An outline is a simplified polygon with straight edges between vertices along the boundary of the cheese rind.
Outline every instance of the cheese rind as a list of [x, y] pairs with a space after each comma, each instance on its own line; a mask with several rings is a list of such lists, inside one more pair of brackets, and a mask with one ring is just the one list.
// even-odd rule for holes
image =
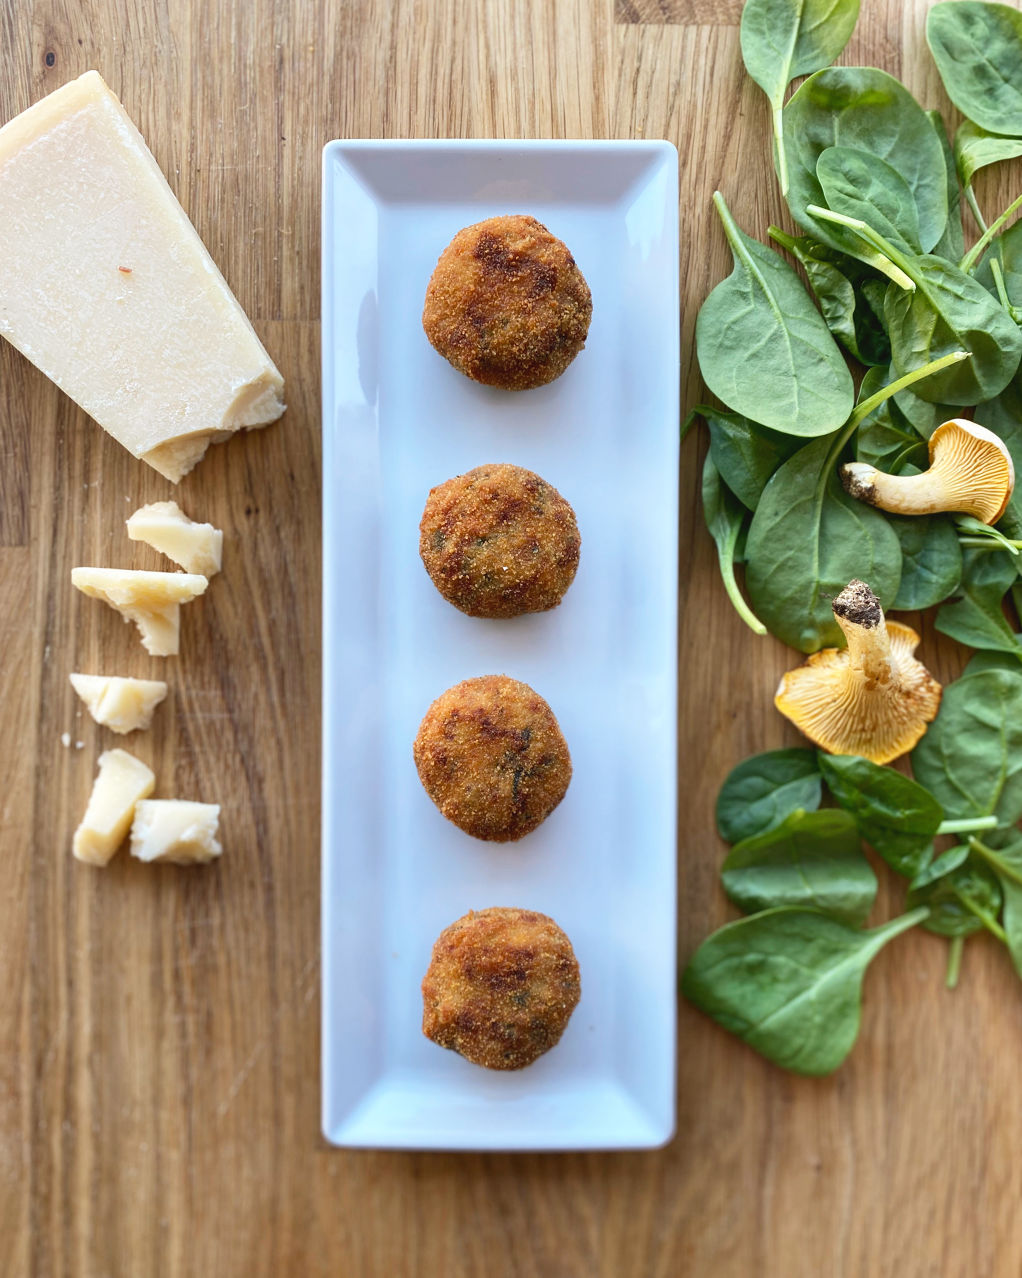
[[216, 837], [220, 810], [219, 805], [180, 800], [147, 800], [137, 804], [131, 831], [131, 854], [145, 862], [162, 861], [189, 864], [207, 862], [221, 855], [222, 848]]
[[209, 578], [221, 570], [223, 533], [208, 523], [197, 523], [184, 514], [173, 500], [148, 504], [136, 511], [126, 521], [128, 535], [131, 540], [144, 542], [173, 560], [189, 573], [202, 574]]
[[78, 860], [105, 867], [123, 841], [133, 821], [137, 803], [147, 797], [154, 790], [155, 777], [151, 769], [122, 748], [103, 752], [99, 760], [99, 769], [84, 816], [73, 837], [73, 854]]
[[85, 566], [73, 568], [71, 575], [72, 584], [86, 595], [103, 600], [138, 627], [143, 645], [150, 654], [159, 656], [176, 655], [179, 649], [180, 604], [188, 602], [205, 592], [209, 580], [203, 575], [172, 572], [153, 572]]
[[40, 101], [0, 129], [0, 223], [3, 227], [3, 251], [0, 255], [0, 332], [136, 456], [176, 483], [201, 458], [207, 447], [240, 429], [267, 425], [283, 413], [283, 381], [124, 108], [96, 71], [90, 71]]
[[167, 683], [160, 681], [111, 676], [101, 676], [71, 673], [70, 682], [96, 722], [121, 735], [150, 727], [156, 706], [166, 698]]

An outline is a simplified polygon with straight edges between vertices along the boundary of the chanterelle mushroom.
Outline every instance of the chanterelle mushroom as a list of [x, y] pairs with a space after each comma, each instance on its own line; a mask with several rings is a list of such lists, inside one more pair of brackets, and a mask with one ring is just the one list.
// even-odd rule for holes
[[847, 492], [853, 497], [892, 513], [918, 515], [947, 511], [966, 513], [989, 525], [995, 523], [1003, 513], [1012, 494], [1014, 483], [1014, 470], [1010, 453], [1001, 439], [991, 431], [964, 419], [952, 419], [939, 426], [929, 440], [930, 467], [922, 474], [897, 476], [887, 474], [866, 463], [848, 463], [841, 468], [841, 478]]
[[775, 706], [817, 745], [831, 753], [860, 755], [878, 764], [887, 763], [913, 748], [937, 713], [942, 688], [913, 656], [920, 637], [910, 628], [894, 621], [886, 623], [879, 601], [866, 584], [854, 579], [832, 602], [833, 613], [847, 640], [847, 649], [825, 649], [810, 656], [806, 664], [785, 674], [775, 697]]

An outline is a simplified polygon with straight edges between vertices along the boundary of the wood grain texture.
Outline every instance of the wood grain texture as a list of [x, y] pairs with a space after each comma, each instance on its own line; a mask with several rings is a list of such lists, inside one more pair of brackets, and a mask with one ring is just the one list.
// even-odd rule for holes
[[[182, 506], [226, 530], [225, 571], [183, 615], [182, 653], [151, 733], [130, 740], [168, 793], [223, 803], [224, 859], [206, 872], [140, 866], [122, 855], [103, 873], [73, 863], [67, 848], [108, 736], [85, 716], [66, 681], [69, 670], [160, 673], [113, 612], [70, 591], [74, 563], [158, 565], [156, 554], [127, 541], [121, 521], [140, 502], [169, 496], [168, 485], [129, 457], [7, 345], [0, 352], [0, 715], [8, 745], [0, 810], [5, 868], [0, 885], [0, 1270], [13, 1278], [232, 1278], [477, 1278], [1016, 1278], [1022, 1265], [1017, 1064], [1022, 1046], [1022, 995], [1004, 954], [983, 939], [968, 944], [959, 992], [943, 991], [943, 943], [913, 934], [882, 955], [868, 977], [862, 1037], [848, 1065], [830, 1080], [798, 1080], [773, 1069], [683, 1004], [679, 1035], [679, 1138], [651, 1154], [536, 1156], [350, 1154], [327, 1149], [318, 1132], [319, 479], [319, 152], [331, 136], [637, 136], [670, 138], [679, 146], [685, 407], [701, 395], [691, 348], [697, 304], [731, 264], [709, 200], [717, 186], [751, 234], [784, 217], [769, 166], [767, 104], [741, 72], [736, 2], [717, 0], [478, 0], [217, 0], [0, 0], [0, 120], [93, 65], [115, 86], [287, 379], [290, 409], [281, 424], [215, 449], [179, 490]], [[711, 819], [717, 785], [739, 757], [797, 739], [771, 708], [771, 692], [792, 654], [747, 632], [726, 604], [697, 502], [702, 440], [691, 438], [681, 464], [680, 951], [684, 957], [729, 913], [715, 874], [723, 853]], [[868, 0], [846, 58], [902, 73], [927, 104], [948, 108], [921, 36], [927, 0]], [[1003, 208], [1022, 175], [1018, 164], [977, 181], [984, 208]], [[925, 624], [924, 651], [939, 674], [953, 674], [961, 658]], [[897, 888], [885, 874], [877, 918], [899, 908]]]

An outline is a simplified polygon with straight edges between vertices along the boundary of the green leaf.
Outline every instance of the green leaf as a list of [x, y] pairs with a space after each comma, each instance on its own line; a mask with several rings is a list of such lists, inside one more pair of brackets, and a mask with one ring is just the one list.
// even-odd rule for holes
[[957, 0], [953, 3], [937, 3], [927, 14], [926, 37], [949, 97], [956, 107], [973, 122], [992, 133], [1022, 135], [1022, 86], [1018, 69], [1022, 66], [1022, 14], [1006, 5]]
[[948, 219], [941, 238], [931, 251], [935, 254], [957, 264], [965, 253], [961, 204], [962, 196], [957, 177], [954, 155], [945, 124], [939, 112], [935, 110], [928, 110], [926, 114], [931, 123], [940, 142], [945, 162], [948, 209]]
[[901, 375], [955, 350], [966, 350], [973, 356], [919, 383], [915, 394], [927, 401], [969, 406], [997, 396], [1014, 377], [1022, 357], [1022, 336], [1016, 324], [980, 282], [943, 259], [930, 255], [912, 259], [910, 274], [917, 287], [912, 293], [891, 284], [885, 297], [885, 315], [892, 348], [892, 365]]
[[[906, 467], [927, 468], [929, 455], [926, 440], [920, 436], [898, 405], [897, 397], [891, 397], [882, 403], [862, 421], [857, 430], [855, 439], [856, 459], [871, 464], [888, 473], [901, 473]], [[868, 370], [860, 386], [858, 399], [860, 403], [869, 398], [892, 379], [888, 369], [876, 367]]]
[[710, 434], [710, 453], [723, 481], [748, 509], [755, 509], [762, 491], [771, 475], [800, 445], [798, 438], [772, 431], [745, 417], [705, 405], [698, 405], [695, 411], [706, 421]]
[[[1006, 670], [1013, 673], [1022, 674], [1022, 656], [1013, 655], [1003, 652], [982, 650], [976, 652], [966, 665], [962, 673], [962, 678], [987, 670]], [[1022, 642], [1022, 636], [1018, 637]]]
[[863, 853], [855, 821], [845, 812], [831, 810], [807, 812], [795, 811], [780, 826], [736, 844], [723, 864], [721, 875], [726, 895], [747, 914], [781, 906], [795, 906], [818, 909], [852, 926], [863, 924], [873, 904], [877, 889], [877, 878]]
[[931, 855], [933, 840], [944, 817], [941, 806], [926, 789], [893, 769], [880, 766], [858, 756], [828, 755], [821, 753], [819, 757], [820, 770], [835, 800], [854, 819], [860, 834], [893, 870], [910, 878], [916, 875]]
[[1000, 888], [994, 873], [976, 857], [971, 856], [968, 846], [958, 845], [934, 860], [912, 881], [906, 902], [908, 908], [927, 907], [931, 913], [922, 927], [936, 934], [948, 937], [965, 937], [985, 927], [993, 931], [999, 931], [996, 921], [1002, 901]]
[[[1022, 379], [1017, 378], [996, 398], [978, 406], [973, 419], [999, 436], [1007, 447], [1012, 458], [1016, 477], [1016, 486], [1005, 511], [997, 525], [1008, 537], [1022, 538]], [[1019, 296], [1022, 300], [1022, 253], [1016, 261], [1019, 268], [1018, 282]], [[1016, 265], [1014, 246], [1011, 257], [1006, 257], [1006, 264]], [[1022, 238], [1017, 236], [1013, 240], [1022, 250]]]
[[789, 208], [796, 223], [832, 247], [875, 265], [880, 254], [867, 248], [859, 238], [846, 229], [814, 219], [807, 211], [809, 205], [826, 203], [816, 166], [823, 151], [834, 145], [864, 151], [886, 163], [907, 183], [916, 207], [921, 246], [929, 252], [942, 237], [948, 217], [946, 168], [941, 143], [928, 116], [899, 81], [879, 69], [838, 67], [820, 71], [805, 81], [789, 100], [783, 113], [785, 143], [789, 161]]
[[1022, 835], [1017, 830], [1001, 832], [982, 840], [971, 840], [970, 845], [987, 863], [997, 876], [1003, 896], [1003, 925], [1006, 936], [1006, 942], [1016, 972], [1022, 977]]
[[702, 489], [703, 508], [706, 524], [717, 547], [720, 572], [727, 594], [740, 617], [758, 634], [766, 634], [766, 629], [747, 606], [737, 584], [734, 569], [736, 545], [748, 512], [722, 483], [711, 454], [707, 453], [704, 465]]
[[1017, 561], [1005, 551], [967, 550], [963, 556], [963, 567], [959, 598], [956, 602], [946, 603], [939, 609], [935, 623], [936, 630], [972, 648], [1004, 652], [1022, 657], [1022, 650], [1003, 612], [1002, 600], [1017, 577]]
[[786, 168], [780, 118], [780, 111], [787, 87], [793, 79], [827, 67], [841, 54], [853, 31], [859, 14], [859, 0], [747, 0], [742, 12], [740, 35], [743, 59], [749, 75], [765, 92], [772, 108], [779, 174], [783, 193], [787, 188]]
[[868, 222], [875, 230], [904, 252], [917, 253], [922, 252], [919, 235], [919, 219], [912, 190], [898, 171], [870, 152], [849, 147], [833, 146], [822, 150], [817, 162], [817, 177], [828, 207], [833, 211]]
[[689, 962], [682, 977], [682, 991], [691, 1002], [772, 1062], [805, 1075], [827, 1075], [839, 1067], [855, 1043], [860, 1023], [862, 983], [869, 962], [889, 940], [926, 918], [924, 908], [901, 916], [874, 930], [853, 930], [826, 915], [802, 909], [781, 908], [730, 923], [705, 940]]
[[988, 132], [969, 120], [964, 120], [957, 130], [954, 143], [954, 155], [957, 171], [963, 186], [970, 186], [975, 173], [986, 166], [1022, 156], [1022, 138], [1005, 136]]
[[920, 611], [936, 606], [955, 592], [961, 580], [962, 566], [962, 553], [954, 523], [948, 516], [939, 514], [930, 516], [905, 517], [889, 516], [889, 522], [899, 540], [902, 554], [902, 574], [894, 604], [895, 610]]
[[[837, 252], [810, 236], [793, 237], [775, 227], [770, 227], [770, 235], [796, 258], [802, 266], [828, 328], [854, 358], [867, 365], [889, 365], [890, 345], [880, 320], [871, 307], [863, 289], [865, 285], [880, 282], [880, 277], [874, 277], [862, 263]], [[882, 317], [882, 298], [886, 280], [880, 287]]]
[[914, 777], [938, 800], [948, 818], [997, 815], [1002, 824], [1013, 825], [1022, 815], [1022, 672], [994, 669], [963, 677], [944, 689], [939, 713], [911, 755]]
[[803, 447], [779, 468], [767, 485], [753, 517], [748, 536], [746, 586], [754, 610], [775, 637], [806, 653], [828, 646], [843, 646], [843, 636], [832, 615], [831, 601], [854, 577], [867, 581], [887, 609], [897, 594], [901, 571], [901, 552], [896, 534], [882, 513], [847, 496], [840, 485], [832, 441], [824, 438]]
[[794, 270], [776, 254], [740, 232], [718, 192], [714, 196], [736, 263], [732, 274], [716, 286], [704, 302], [696, 322], [696, 344], [700, 370], [709, 389], [731, 409], [767, 427], [786, 434], [807, 437], [831, 433], [846, 421], [855, 400], [850, 372], [821, 315], [813, 305]]
[[764, 753], [745, 759], [728, 775], [718, 795], [716, 810], [717, 827], [722, 838], [731, 843], [737, 843], [775, 828], [797, 810], [813, 811], [820, 805], [821, 781], [814, 750], [802, 748], [788, 748]]

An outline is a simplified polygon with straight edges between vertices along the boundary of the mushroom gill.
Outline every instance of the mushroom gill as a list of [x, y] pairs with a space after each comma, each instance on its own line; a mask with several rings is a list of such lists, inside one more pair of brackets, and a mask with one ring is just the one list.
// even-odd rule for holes
[[832, 602], [833, 613], [847, 640], [847, 649], [825, 649], [810, 656], [805, 664], [784, 675], [774, 701], [777, 708], [819, 747], [831, 753], [860, 755], [878, 764], [885, 764], [913, 748], [937, 713], [942, 688], [913, 655], [920, 638], [911, 628], [896, 622], [887, 623], [878, 600], [866, 584], [854, 579]]

